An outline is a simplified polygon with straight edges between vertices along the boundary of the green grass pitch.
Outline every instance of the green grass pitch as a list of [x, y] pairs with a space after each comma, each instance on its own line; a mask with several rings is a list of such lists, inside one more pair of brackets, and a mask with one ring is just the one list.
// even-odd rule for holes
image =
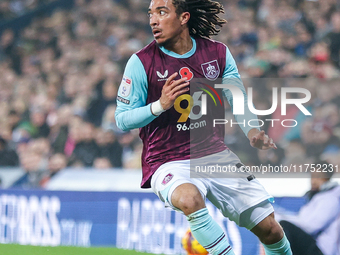
[[125, 250], [113, 248], [97, 248], [93, 247], [87, 248], [80, 247], [62, 246], [51, 247], [45, 246], [31, 246], [11, 244], [0, 244], [0, 254], [3, 255], [152, 255], [149, 253], [143, 253], [129, 250]]

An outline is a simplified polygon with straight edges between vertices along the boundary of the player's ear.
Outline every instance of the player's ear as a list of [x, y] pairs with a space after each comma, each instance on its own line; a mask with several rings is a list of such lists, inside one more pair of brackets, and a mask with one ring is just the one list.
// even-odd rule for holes
[[190, 13], [188, 12], [183, 12], [180, 17], [181, 23], [181, 25], [183, 25], [187, 24], [190, 18]]

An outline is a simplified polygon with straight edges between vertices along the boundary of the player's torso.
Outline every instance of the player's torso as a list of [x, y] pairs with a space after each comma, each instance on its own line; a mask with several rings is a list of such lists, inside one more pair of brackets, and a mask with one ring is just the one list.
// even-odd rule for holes
[[162, 114], [149, 124], [141, 129], [141, 137], [144, 142], [145, 156], [150, 160], [161, 157], [167, 157], [171, 160], [177, 160], [180, 154], [187, 158], [204, 156], [226, 148], [223, 142], [224, 132], [224, 127], [220, 125], [213, 127], [213, 118], [224, 118], [224, 109], [222, 95], [222, 91], [214, 88], [214, 84], [220, 84], [226, 61], [226, 47], [222, 44], [208, 40], [198, 38], [196, 41], [196, 50], [194, 54], [187, 58], [176, 58], [164, 53], [155, 43], [150, 44], [148, 47], [137, 53], [143, 64], [148, 78], [148, 93], [147, 104], [155, 101], [160, 98], [162, 89], [168, 77], [176, 72], [179, 74], [176, 79], [187, 77], [190, 82], [190, 91], [178, 97], [175, 102], [174, 106]]

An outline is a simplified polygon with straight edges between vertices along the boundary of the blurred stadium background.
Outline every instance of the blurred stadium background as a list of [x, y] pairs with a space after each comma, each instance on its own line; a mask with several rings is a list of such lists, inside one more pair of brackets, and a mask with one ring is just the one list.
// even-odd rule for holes
[[[139, 188], [141, 173], [140, 157], [142, 146], [137, 130], [122, 132], [116, 126], [114, 118], [117, 91], [126, 62], [131, 55], [153, 40], [146, 13], [149, 5], [149, 0], [0, 0], [0, 7], [0, 243], [13, 243], [37, 245], [112, 246], [155, 253], [182, 254], [180, 239], [188, 225], [183, 217], [166, 210], [154, 194]], [[215, 39], [226, 43], [233, 54], [246, 87], [253, 86], [253, 101], [256, 109], [270, 109], [272, 87], [300, 87], [308, 89], [313, 98], [305, 105], [313, 116], [306, 117], [294, 105], [288, 106], [287, 116], [280, 116], [280, 107], [270, 116], [264, 116], [263, 119], [295, 119], [299, 124], [295, 127], [271, 126], [267, 120], [262, 128], [275, 140], [278, 150], [260, 151], [253, 149], [239, 127], [226, 126], [226, 144], [248, 165], [301, 165], [325, 160], [335, 166], [340, 164], [340, 82], [340, 3], [335, 0], [221, 0], [228, 23]], [[276, 198], [275, 206], [296, 212], [305, 201], [301, 196], [309, 189], [309, 178], [305, 175], [301, 179], [276, 173], [260, 180]], [[249, 232], [224, 219], [208, 204], [210, 211], [227, 232], [237, 255], [259, 254], [259, 243]], [[229, 117], [232, 113], [228, 107], [225, 112]], [[300, 97], [297, 93], [289, 97]]]

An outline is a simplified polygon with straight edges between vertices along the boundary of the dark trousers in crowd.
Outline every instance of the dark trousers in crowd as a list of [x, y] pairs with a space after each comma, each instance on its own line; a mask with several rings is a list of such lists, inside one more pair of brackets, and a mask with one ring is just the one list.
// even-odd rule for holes
[[323, 254], [316, 244], [316, 240], [310, 235], [295, 225], [287, 221], [282, 220], [284, 221], [280, 221], [281, 226], [282, 226], [289, 241], [291, 246], [292, 251], [294, 255], [323, 255]]

